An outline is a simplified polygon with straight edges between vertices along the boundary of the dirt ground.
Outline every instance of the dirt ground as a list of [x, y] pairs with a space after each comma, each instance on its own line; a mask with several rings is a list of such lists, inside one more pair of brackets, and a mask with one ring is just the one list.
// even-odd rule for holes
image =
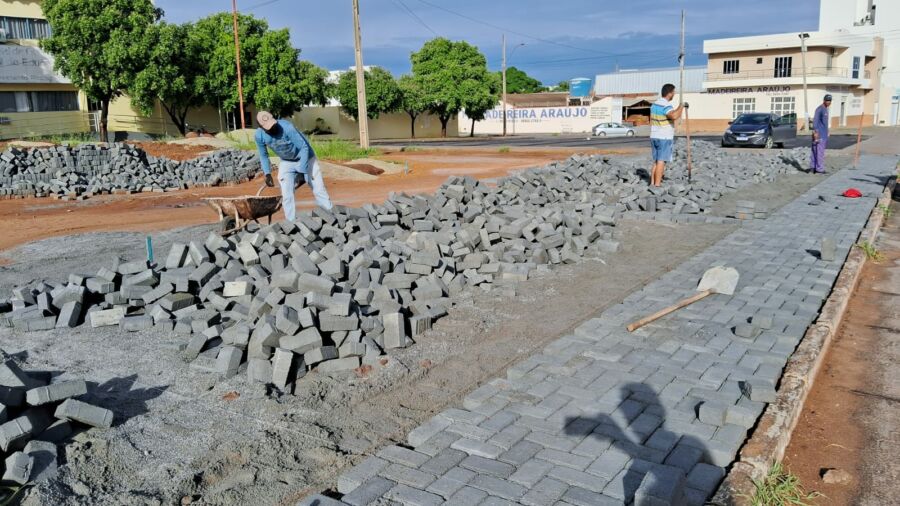
[[[4, 250], [35, 240], [71, 234], [102, 231], [128, 231], [149, 232], [215, 222], [219, 217], [201, 201], [202, 197], [222, 197], [255, 194], [262, 183], [262, 177], [240, 185], [192, 189], [174, 192], [97, 196], [84, 201], [66, 202], [43, 198], [0, 200], [0, 219], [6, 232], [0, 236], [0, 263], [14, 261]], [[514, 170], [543, 165], [584, 150], [516, 150], [506, 153], [454, 149], [433, 151], [389, 152], [378, 158], [410, 166], [409, 173], [384, 174], [373, 181], [332, 180], [327, 182], [329, 193], [336, 204], [358, 206], [368, 203], [381, 203], [392, 192], [420, 193], [433, 191], [451, 175], [469, 175], [482, 179], [502, 177]], [[312, 208], [315, 204], [308, 186], [299, 190], [297, 203], [299, 208]], [[181, 150], [183, 145], [174, 145], [173, 150]], [[282, 219], [284, 214], [280, 212], [273, 218]]]
[[217, 149], [215, 146], [198, 144], [176, 144], [160, 142], [136, 142], [132, 141], [128, 143], [142, 149], [148, 154], [155, 157], [165, 157], [172, 160], [181, 161], [193, 159]]
[[[60, 380], [81, 377], [93, 382], [88, 400], [113, 409], [117, 418], [112, 430], [84, 432], [64, 447], [60, 479], [28, 490], [24, 504], [279, 504], [290, 505], [310, 491], [332, 488], [338, 472], [388, 443], [402, 441], [407, 431], [487, 380], [501, 375], [505, 368], [664, 273], [733, 230], [729, 225], [680, 225], [626, 222], [616, 229], [622, 250], [542, 273], [517, 287], [513, 298], [500, 287], [487, 293], [479, 289], [464, 294], [455, 308], [412, 347], [390, 355], [384, 366], [362, 376], [309, 374], [298, 385], [299, 396], [266, 397], [266, 387], [247, 383], [244, 374], [217, 384], [212, 373], [179, 361], [178, 348], [186, 340], [155, 330], [124, 334], [116, 328], [57, 330], [24, 334], [0, 328], [0, 348], [25, 359], [26, 369], [55, 371]], [[61, 279], [71, 272], [94, 272], [117, 254], [133, 258], [143, 254], [143, 233], [110, 232], [78, 234], [32, 242], [7, 252], [16, 262], [0, 268], [0, 293], [7, 293], [15, 285], [41, 279]], [[743, 196], [762, 202], [787, 202], [807, 186], [774, 184], [743, 189]], [[173, 241], [202, 237], [212, 228], [211, 224], [154, 233], [157, 255], [162, 255]], [[471, 164], [472, 168], [485, 164], [483, 157]], [[434, 175], [435, 185], [447, 175]]]
[[[900, 357], [900, 307], [897, 303], [900, 291], [900, 207], [895, 201], [892, 207], [895, 211], [885, 225], [875, 245], [885, 258], [879, 263], [866, 262], [859, 285], [851, 300], [843, 323], [830, 348], [805, 405], [785, 456], [785, 462], [789, 470], [797, 475], [806, 488], [823, 494], [814, 504], [870, 506], [896, 504], [900, 493], [900, 472], [896, 457], [900, 447], [900, 374], [897, 368]], [[821, 477], [827, 469], [839, 469], [849, 473], [849, 482], [826, 484]]]

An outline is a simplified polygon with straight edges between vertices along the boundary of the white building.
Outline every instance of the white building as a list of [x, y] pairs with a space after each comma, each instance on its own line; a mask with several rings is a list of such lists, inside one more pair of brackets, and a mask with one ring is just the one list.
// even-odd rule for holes
[[[706, 67], [686, 69], [685, 100], [691, 104], [690, 117], [692, 130], [722, 131], [729, 121], [742, 112], [774, 112], [780, 115], [796, 115], [799, 124], [820, 105], [825, 94], [832, 94], [831, 118], [833, 126], [857, 126], [862, 119], [863, 125], [900, 125], [900, 0], [820, 0], [819, 30], [805, 34], [806, 54], [802, 52], [801, 32], [711, 40], [704, 41], [704, 52], [709, 56]], [[622, 76], [615, 74], [598, 75], [596, 93], [602, 95], [634, 96], [651, 92], [658, 96], [658, 87], [667, 82], [678, 84], [678, 68], [640, 71]], [[703, 73], [699, 88], [693, 84], [699, 72]], [[807, 92], [803, 91], [804, 72], [806, 76]], [[657, 89], [648, 89], [655, 82]]]

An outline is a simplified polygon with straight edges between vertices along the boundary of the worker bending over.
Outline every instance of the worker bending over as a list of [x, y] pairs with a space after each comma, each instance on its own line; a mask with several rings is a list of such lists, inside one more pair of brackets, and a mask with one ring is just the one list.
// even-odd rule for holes
[[307, 138], [288, 121], [283, 119], [277, 120], [268, 111], [260, 111], [257, 115], [257, 121], [260, 126], [256, 132], [255, 137], [266, 185], [270, 187], [274, 186], [267, 148], [271, 148], [281, 160], [279, 167], [279, 179], [282, 195], [282, 200], [285, 217], [288, 221], [294, 221], [296, 216], [295, 189], [308, 180], [318, 206], [329, 211], [333, 206], [326, 189], [320, 166], [314, 151]]

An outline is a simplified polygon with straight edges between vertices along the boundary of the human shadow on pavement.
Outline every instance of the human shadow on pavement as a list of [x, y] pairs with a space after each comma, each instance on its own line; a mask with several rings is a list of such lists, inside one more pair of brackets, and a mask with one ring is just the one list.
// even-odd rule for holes
[[[685, 504], [702, 504], [722, 479], [709, 464], [710, 460], [705, 442], [693, 435], [676, 433], [666, 428], [666, 411], [653, 387], [640, 383], [629, 383], [620, 388], [620, 403], [612, 415], [602, 414], [590, 418], [570, 416], [566, 421], [565, 434], [588, 436], [611, 444], [591, 466], [601, 466], [593, 472], [612, 478], [602, 493], [627, 503], [637, 506], [647, 504]], [[695, 480], [690, 484], [700, 487], [688, 490], [687, 476], [701, 462], [706, 480]], [[636, 497], [639, 487], [641, 491]]]
[[125, 377], [114, 378], [100, 384], [89, 382], [88, 393], [85, 400], [113, 411], [113, 425], [117, 426], [133, 417], [147, 413], [149, 409], [147, 403], [163, 394], [168, 388], [168, 386], [141, 388], [134, 388], [137, 378], [136, 373]]

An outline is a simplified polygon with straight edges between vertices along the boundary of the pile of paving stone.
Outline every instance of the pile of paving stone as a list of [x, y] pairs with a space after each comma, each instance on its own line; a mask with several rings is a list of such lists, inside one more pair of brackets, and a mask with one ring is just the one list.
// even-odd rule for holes
[[[653, 212], [664, 211], [674, 214], [695, 214], [707, 212], [712, 204], [725, 194], [755, 183], [774, 182], [778, 176], [804, 170], [809, 166], [809, 150], [800, 148], [762, 153], [751, 151], [743, 152], [727, 151], [709, 142], [692, 140], [692, 170], [689, 178], [687, 167], [686, 142], [682, 139], [677, 139], [673, 160], [667, 164], [663, 185], [658, 188], [648, 185], [650, 162], [649, 156], [612, 160], [602, 156], [575, 156], [565, 161], [552, 164], [545, 168], [528, 171], [529, 177], [536, 177], [541, 181], [531, 184], [547, 191], [586, 191], [588, 200], [614, 205], [621, 211], [642, 211]], [[557, 171], [584, 170], [582, 177], [567, 181], [560, 178]], [[515, 180], [508, 180], [504, 187], [517, 184]]]
[[146, 154], [142, 149], [123, 143], [117, 143], [108, 147], [90, 144], [75, 146], [60, 146], [24, 150], [11, 147], [0, 155], [0, 197], [53, 196], [64, 198], [85, 198], [92, 195], [117, 192], [126, 193], [174, 190], [197, 186], [213, 186], [225, 183], [235, 183], [249, 180], [261, 169], [256, 153], [234, 150], [221, 150], [193, 160], [175, 161]]
[[[66, 282], [16, 288], [11, 299], [0, 306], [0, 322], [26, 331], [73, 327], [85, 321], [94, 327], [118, 325], [127, 332], [158, 326], [186, 336], [183, 358], [226, 377], [234, 376], [246, 362], [249, 378], [286, 390], [312, 367], [328, 372], [354, 369], [363, 364], [375, 365], [386, 350], [405, 347], [449, 311], [452, 297], [468, 287], [505, 287], [525, 279], [541, 265], [578, 262], [590, 247], [594, 252], [614, 252], [619, 248], [611, 233], [622, 211], [651, 189], [633, 170], [614, 165], [602, 157], [573, 157], [568, 161], [502, 178], [494, 188], [470, 178], [451, 177], [433, 196], [394, 194], [383, 204], [351, 208], [318, 209], [301, 215], [296, 223], [284, 222], [242, 232], [226, 239], [211, 233], [205, 241], [173, 245], [162, 265], [116, 259], [94, 274], [71, 274]], [[670, 202], [662, 197], [658, 207], [681, 206], [686, 213], [717, 193], [709, 190], [700, 200], [701, 180], [697, 177]], [[717, 168], [726, 180], [734, 169]]]
[[0, 364], [0, 438], [0, 454], [4, 461], [2, 483], [23, 485], [30, 482], [44, 481], [55, 477], [57, 470], [57, 444], [69, 437], [77, 426], [108, 428], [112, 426], [113, 414], [110, 410], [91, 405], [76, 398], [87, 394], [87, 383], [82, 380], [72, 380], [53, 383], [49, 372], [26, 372], [1, 352], [5, 359]]

